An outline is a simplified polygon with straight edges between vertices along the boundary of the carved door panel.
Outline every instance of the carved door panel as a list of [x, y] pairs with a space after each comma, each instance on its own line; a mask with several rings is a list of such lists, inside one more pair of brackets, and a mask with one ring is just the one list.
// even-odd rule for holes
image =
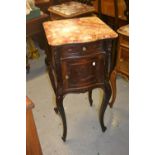
[[105, 56], [102, 54], [96, 54], [95, 56], [85, 57], [82, 58], [66, 59], [65, 60], [61, 62], [62, 76], [64, 89], [81, 88], [98, 83], [102, 83], [102, 82], [104, 79], [104, 74], [105, 60]]

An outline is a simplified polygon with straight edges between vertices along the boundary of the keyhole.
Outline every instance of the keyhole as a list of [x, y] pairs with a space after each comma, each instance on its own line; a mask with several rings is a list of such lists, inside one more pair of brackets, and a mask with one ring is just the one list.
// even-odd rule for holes
[[85, 51], [87, 50], [86, 47], [83, 47], [82, 50]]
[[67, 76], [66, 74], [65, 79], [67, 79], [68, 81], [69, 78], [68, 74]]
[[92, 65], [95, 66], [96, 64], [96, 62], [93, 62]]

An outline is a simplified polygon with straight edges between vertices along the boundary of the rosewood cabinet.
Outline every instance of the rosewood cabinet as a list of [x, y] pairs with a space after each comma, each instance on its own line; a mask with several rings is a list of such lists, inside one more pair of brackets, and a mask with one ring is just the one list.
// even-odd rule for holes
[[66, 140], [67, 128], [65, 112], [63, 106], [63, 100], [64, 96], [68, 93], [79, 93], [88, 91], [90, 105], [92, 105], [92, 89], [97, 88], [102, 88], [105, 93], [101, 106], [99, 116], [100, 124], [103, 132], [107, 129], [105, 128], [103, 117], [104, 119], [104, 113], [109, 102], [111, 94], [111, 88], [109, 82], [109, 73], [110, 57], [111, 51], [108, 51], [108, 45], [111, 39], [117, 38], [117, 34], [98, 18], [96, 17], [87, 17], [83, 18], [79, 18], [64, 20], [60, 20], [43, 23], [49, 47], [49, 50], [47, 54], [48, 68], [49, 74], [52, 84], [54, 90], [56, 95], [56, 106], [55, 110], [58, 114], [59, 111], [63, 124], [63, 134], [62, 138], [64, 141]]

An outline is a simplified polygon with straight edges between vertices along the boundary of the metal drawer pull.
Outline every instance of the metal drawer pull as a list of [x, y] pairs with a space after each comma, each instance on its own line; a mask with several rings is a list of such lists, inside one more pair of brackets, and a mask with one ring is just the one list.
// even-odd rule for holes
[[85, 46], [84, 48], [83, 46], [82, 51], [86, 51], [87, 50]]
[[95, 66], [96, 64], [96, 62], [94, 62], [93, 61], [92, 66]]
[[71, 52], [72, 50], [72, 48], [69, 48], [68, 51]]
[[68, 81], [69, 78], [68, 74], [67, 76], [66, 74], [65, 79], [67, 79]]

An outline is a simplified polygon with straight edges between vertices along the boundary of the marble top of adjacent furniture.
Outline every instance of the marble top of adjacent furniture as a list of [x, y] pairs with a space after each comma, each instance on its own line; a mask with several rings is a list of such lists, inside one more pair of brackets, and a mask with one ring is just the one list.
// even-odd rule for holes
[[91, 42], [94, 41], [104, 39], [116, 38], [119, 35], [114, 31], [107, 25], [101, 20], [97, 17], [91, 16], [93, 17], [88, 17], [69, 19], [62, 20], [48, 21], [43, 23], [43, 26], [45, 31], [46, 37], [48, 41], [48, 44], [54, 46], [66, 44], [77, 43]]
[[94, 12], [95, 10], [95, 8], [86, 4], [80, 3], [81, 2], [69, 1], [71, 2], [66, 2], [61, 4], [49, 7], [48, 11], [56, 14], [67, 18], [71, 18], [82, 14], [87, 13]]
[[126, 36], [129, 36], [129, 25], [126, 25], [121, 27], [116, 31], [119, 33]]

